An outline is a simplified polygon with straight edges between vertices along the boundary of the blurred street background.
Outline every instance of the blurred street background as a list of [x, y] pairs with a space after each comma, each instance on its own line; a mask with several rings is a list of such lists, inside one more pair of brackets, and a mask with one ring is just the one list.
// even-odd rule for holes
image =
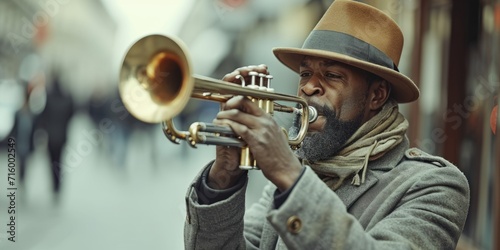
[[[267, 64], [273, 77], [275, 92], [295, 95], [299, 77], [276, 60], [272, 52], [273, 47], [299, 47], [333, 0], [148, 0], [134, 1], [98, 0], [0, 0], [0, 249], [54, 250], [79, 249], [183, 249], [183, 225], [185, 218], [185, 192], [196, 174], [214, 157], [215, 147], [203, 146], [193, 150], [185, 142], [175, 145], [166, 139], [159, 124], [147, 124], [136, 119], [127, 112], [118, 93], [119, 74], [126, 51], [137, 39], [150, 34], [164, 34], [182, 39], [189, 51], [194, 73], [219, 79], [236, 68], [244, 65]], [[459, 167], [468, 178], [471, 189], [471, 202], [468, 219], [458, 249], [500, 249], [500, 218], [500, 139], [495, 133], [497, 129], [500, 82], [500, 0], [364, 0], [369, 4], [383, 10], [398, 22], [405, 36], [405, 48], [398, 68], [420, 86], [421, 96], [416, 103], [399, 105], [411, 124], [408, 136], [413, 146], [444, 157]], [[219, 103], [192, 101], [175, 120], [177, 127], [184, 131], [194, 121], [210, 122], [217, 112]], [[257, 201], [265, 181], [260, 172], [252, 171], [250, 175], [247, 205]], [[9, 241], [10, 206], [9, 187], [16, 187], [15, 211], [16, 243]], [[14, 138], [16, 151], [14, 185], [9, 184], [8, 151]], [[365, 28], [366, 35], [378, 35], [380, 26], [375, 22]]]

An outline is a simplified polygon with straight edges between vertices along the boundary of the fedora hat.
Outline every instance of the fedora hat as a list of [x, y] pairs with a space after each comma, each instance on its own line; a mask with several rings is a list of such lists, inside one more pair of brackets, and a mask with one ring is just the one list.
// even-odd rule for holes
[[294, 71], [298, 73], [302, 59], [306, 56], [314, 56], [341, 62], [372, 73], [388, 81], [391, 85], [391, 95], [394, 100], [400, 103], [411, 102], [419, 98], [419, 90], [411, 79], [399, 72], [398, 65], [403, 46], [403, 36], [399, 27], [391, 18], [381, 11], [369, 5], [353, 1], [335, 0], [308, 36], [301, 48], [274, 48], [273, 52], [279, 61]]

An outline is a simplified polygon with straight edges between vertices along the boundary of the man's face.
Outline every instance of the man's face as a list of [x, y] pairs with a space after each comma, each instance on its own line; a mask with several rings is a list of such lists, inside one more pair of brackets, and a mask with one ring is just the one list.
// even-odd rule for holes
[[367, 113], [366, 100], [369, 88], [366, 75], [363, 71], [341, 63], [316, 57], [307, 57], [301, 62], [300, 73], [300, 80], [298, 92], [298, 96], [305, 98], [309, 105], [313, 106], [318, 109], [319, 115], [318, 119], [313, 123], [309, 124], [309, 130], [301, 148], [296, 152], [300, 157], [313, 162], [329, 158], [338, 152], [354, 132], [365, 122]]

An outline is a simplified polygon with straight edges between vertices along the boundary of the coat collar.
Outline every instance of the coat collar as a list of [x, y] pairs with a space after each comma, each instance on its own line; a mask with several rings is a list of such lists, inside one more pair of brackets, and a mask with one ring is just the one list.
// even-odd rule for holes
[[388, 171], [392, 169], [400, 162], [409, 146], [409, 140], [405, 137], [401, 143], [387, 153], [382, 157], [376, 160], [369, 163], [364, 183], [359, 186], [354, 186], [348, 182], [343, 184], [340, 188], [338, 188], [335, 192], [344, 203], [348, 209], [359, 197], [367, 191], [378, 182], [378, 179], [372, 170], [377, 170]]

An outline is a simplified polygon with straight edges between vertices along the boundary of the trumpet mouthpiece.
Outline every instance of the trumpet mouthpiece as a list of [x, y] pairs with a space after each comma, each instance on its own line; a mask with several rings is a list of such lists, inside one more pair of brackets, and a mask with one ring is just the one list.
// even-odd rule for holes
[[316, 121], [318, 117], [318, 113], [316, 109], [312, 106], [308, 106], [309, 112], [309, 123], [312, 123]]

